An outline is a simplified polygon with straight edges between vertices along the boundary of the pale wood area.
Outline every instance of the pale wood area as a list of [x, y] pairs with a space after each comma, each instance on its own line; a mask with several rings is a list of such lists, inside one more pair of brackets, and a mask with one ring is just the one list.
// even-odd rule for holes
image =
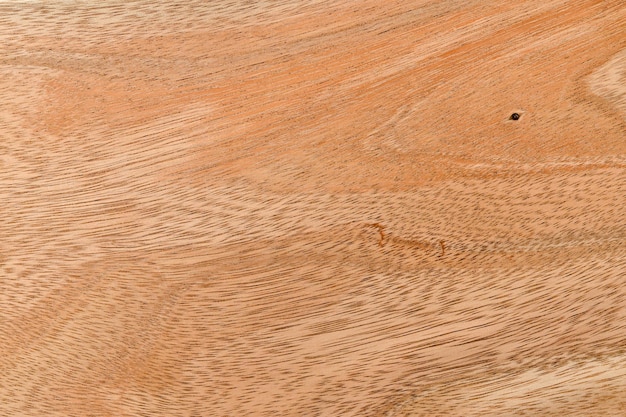
[[548, 0], [514, 1], [459, 0], [267, 1], [0, 1], [0, 416], [391, 416], [626, 416], [626, 3], [622, 0]]

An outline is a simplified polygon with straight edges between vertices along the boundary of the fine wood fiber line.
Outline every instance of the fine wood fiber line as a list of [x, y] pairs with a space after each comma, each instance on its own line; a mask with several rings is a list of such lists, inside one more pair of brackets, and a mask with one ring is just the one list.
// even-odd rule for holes
[[316, 1], [56, 1], [0, 1], [0, 416], [187, 416], [626, 416], [626, 4], [620, 0], [427, 1], [423, 0], [340, 2]]

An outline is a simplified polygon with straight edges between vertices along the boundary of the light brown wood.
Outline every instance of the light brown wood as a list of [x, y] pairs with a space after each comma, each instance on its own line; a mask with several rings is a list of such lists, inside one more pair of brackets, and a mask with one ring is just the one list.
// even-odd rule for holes
[[314, 1], [57, 1], [0, 1], [0, 416], [622, 416], [626, 415], [626, 4], [623, 0], [439, 1], [412, 0]]

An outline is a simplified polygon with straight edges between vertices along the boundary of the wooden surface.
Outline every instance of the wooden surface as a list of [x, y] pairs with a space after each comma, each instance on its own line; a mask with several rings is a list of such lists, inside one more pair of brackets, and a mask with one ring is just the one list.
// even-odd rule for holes
[[623, 0], [439, 1], [412, 0], [314, 1], [57, 1], [0, 1], [0, 416], [9, 416], [576, 416], [626, 416], [626, 4]]

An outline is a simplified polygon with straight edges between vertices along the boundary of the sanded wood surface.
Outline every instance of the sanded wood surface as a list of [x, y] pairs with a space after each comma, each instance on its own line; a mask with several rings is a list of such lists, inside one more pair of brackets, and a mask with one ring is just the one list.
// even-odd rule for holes
[[626, 3], [622, 0], [555, 0], [169, 1], [11, 1], [0, 1], [0, 416], [549, 416], [626, 416]]

